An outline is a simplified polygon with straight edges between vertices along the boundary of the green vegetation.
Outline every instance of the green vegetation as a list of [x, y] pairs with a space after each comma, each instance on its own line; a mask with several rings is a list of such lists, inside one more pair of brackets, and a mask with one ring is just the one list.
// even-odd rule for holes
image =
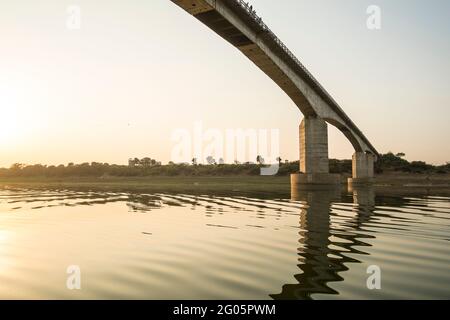
[[[215, 161], [208, 165], [196, 164], [196, 160], [189, 164], [174, 164], [162, 165], [158, 162], [149, 158], [144, 158], [145, 161], [133, 160], [132, 164], [127, 166], [93, 162], [91, 163], [60, 165], [56, 166], [13, 164], [9, 169], [0, 169], [0, 178], [27, 178], [40, 177], [55, 178], [88, 177], [96, 178], [121, 177], [190, 176], [256, 176], [260, 175], [260, 169], [264, 166], [262, 161], [257, 164], [248, 163], [246, 164], [217, 164]], [[450, 173], [450, 163], [440, 166], [433, 166], [421, 161], [417, 161], [409, 162], [403, 158], [404, 154], [400, 153], [396, 155], [392, 153], [382, 154], [375, 166], [376, 173], [393, 172], [422, 173]], [[352, 168], [351, 160], [342, 160], [330, 159], [330, 173], [351, 174]], [[280, 166], [277, 176], [287, 176], [291, 173], [298, 172], [299, 168], [299, 161], [284, 163], [279, 159]]]
[[[217, 164], [205, 165], [175, 164], [171, 163], [167, 165], [135, 165], [131, 166], [119, 165], [111, 165], [106, 163], [102, 163], [92, 162], [94, 163], [73, 164], [54, 166], [13, 164], [9, 169], [0, 169], [0, 178], [21, 177], [58, 177], [62, 178], [67, 177], [137, 177], [160, 176], [256, 176], [260, 175], [260, 169], [265, 165], [261, 164]], [[330, 160], [330, 169], [332, 173], [351, 173], [351, 160]], [[299, 168], [299, 162], [281, 163], [278, 174], [280, 176], [287, 176], [291, 173], [298, 172]]]
[[28, 165], [15, 164], [9, 169], [0, 169], [0, 177], [137, 177], [160, 176], [216, 176], [239, 175], [259, 175], [260, 171], [260, 165], [253, 164], [243, 165], [231, 165], [227, 164], [221, 165], [200, 165], [178, 164], [139, 166], [112, 165], [105, 163], [85, 163], [83, 164], [74, 164], [54, 166]]
[[450, 162], [447, 162], [447, 164], [439, 166], [434, 166], [426, 163], [422, 161], [414, 161], [410, 162], [402, 158], [406, 155], [403, 153], [399, 153], [395, 155], [391, 152], [381, 155], [375, 165], [375, 172], [379, 174], [381, 173], [394, 171], [394, 172], [417, 173], [425, 173], [432, 174], [430, 173], [443, 174], [450, 173]]

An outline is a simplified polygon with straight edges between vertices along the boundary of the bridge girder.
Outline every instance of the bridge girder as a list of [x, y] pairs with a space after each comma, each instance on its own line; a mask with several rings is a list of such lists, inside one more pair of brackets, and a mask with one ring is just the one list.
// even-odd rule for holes
[[277, 84], [292, 100], [306, 118], [313, 117], [319, 117], [340, 130], [347, 138], [357, 152], [372, 153], [375, 157], [379, 154], [369, 141], [360, 130], [318, 82], [298, 60], [256, 15], [240, 0], [170, 0], [195, 17], [239, 50]]

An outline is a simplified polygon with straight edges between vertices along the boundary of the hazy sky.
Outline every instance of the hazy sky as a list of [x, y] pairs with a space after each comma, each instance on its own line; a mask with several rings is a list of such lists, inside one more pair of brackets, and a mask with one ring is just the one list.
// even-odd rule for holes
[[[149, 156], [165, 162], [169, 161], [173, 144], [170, 136], [178, 127], [193, 130], [194, 121], [202, 121], [204, 128], [279, 128], [281, 136], [281, 156], [285, 159], [298, 160], [298, 126], [302, 118], [300, 111], [276, 85], [237, 50], [168, 0], [39, 0], [1, 0], [0, 25], [0, 166], [8, 166], [13, 162], [54, 164], [91, 161], [125, 163], [129, 157]], [[450, 161], [450, 2], [446, 0], [423, 1], [403, 0], [348, 0], [344, 1], [328, 0], [252, 0], [252, 4], [265, 21], [331, 94], [380, 152], [406, 152], [408, 160], [425, 160], [434, 164]], [[353, 152], [351, 145], [338, 130], [329, 127], [330, 157], [350, 158]], [[382, 9], [381, 30], [369, 30], [366, 26], [366, 8], [373, 3]], [[81, 9], [81, 30], [71, 30], [66, 27], [68, 5], [79, 5]]]

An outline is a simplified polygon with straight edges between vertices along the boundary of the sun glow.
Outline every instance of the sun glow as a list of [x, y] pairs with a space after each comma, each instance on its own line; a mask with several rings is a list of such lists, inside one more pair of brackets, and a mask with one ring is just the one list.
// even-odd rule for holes
[[2, 120], [0, 123], [0, 146], [8, 146], [12, 145], [18, 141], [20, 137], [20, 132], [17, 127], [17, 118], [12, 112], [6, 113], [2, 112]]
[[0, 146], [10, 146], [18, 142], [22, 136], [25, 128], [25, 123], [21, 122], [21, 114], [23, 110], [22, 105], [23, 101], [18, 94], [9, 88], [3, 87], [5, 86], [0, 86]]
[[26, 83], [15, 83], [12, 81], [8, 84], [0, 80], [0, 146], [1, 148], [17, 146], [26, 136], [30, 136], [35, 121], [37, 121], [35, 108], [39, 106], [38, 105], [34, 91], [29, 89]]

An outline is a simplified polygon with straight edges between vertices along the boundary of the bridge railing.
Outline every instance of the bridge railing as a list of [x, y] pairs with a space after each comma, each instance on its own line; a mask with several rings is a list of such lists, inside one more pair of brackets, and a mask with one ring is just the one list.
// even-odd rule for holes
[[355, 132], [360, 135], [365, 142], [377, 156], [378, 153], [361, 131], [345, 113], [334, 99], [298, 59], [287, 47], [263, 21], [262, 18], [257, 15], [252, 5], [243, 0], [228, 0], [229, 3], [232, 3], [244, 9], [247, 14], [267, 35], [270, 39], [278, 45], [281, 49], [297, 66], [307, 78], [306, 81], [318, 90], [320, 95], [329, 103], [335, 107], [338, 114], [341, 115], [345, 122], [352, 127]]
[[234, 0], [237, 4], [247, 11], [250, 17], [252, 17], [253, 21], [259, 25], [269, 36], [274, 42], [278, 44], [283, 51], [296, 63], [309, 78], [314, 84], [316, 86], [339, 108], [340, 108], [336, 101], [332, 97], [318, 81], [314, 77], [307, 69], [289, 49], [275, 34], [263, 21], [261, 17], [258, 16], [252, 6], [247, 2], [243, 0]]

